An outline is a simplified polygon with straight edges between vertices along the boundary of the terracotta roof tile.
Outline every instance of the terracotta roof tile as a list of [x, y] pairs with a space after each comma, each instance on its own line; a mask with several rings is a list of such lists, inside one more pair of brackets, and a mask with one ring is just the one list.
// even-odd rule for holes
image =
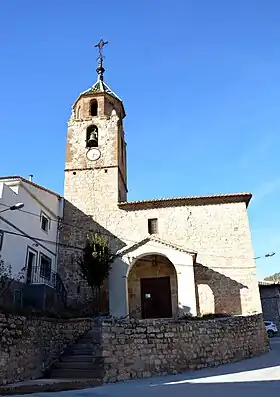
[[186, 249], [184, 247], [169, 241], [164, 240], [157, 236], [151, 235], [149, 235], [141, 240], [132, 244], [132, 245], [125, 247], [118, 252], [119, 255], [123, 255], [129, 253], [127, 252], [133, 251], [138, 248], [138, 247], [150, 242], [155, 242], [172, 248], [179, 251], [187, 253], [191, 255], [196, 258], [197, 254], [197, 252], [192, 250]]
[[118, 205], [120, 209], [127, 209], [125, 210], [134, 209], [139, 209], [156, 208], [176, 206], [193, 205], [199, 205], [220, 204], [224, 203], [245, 202], [247, 207], [252, 196], [252, 193], [234, 193], [230, 194], [222, 194], [203, 196], [196, 196], [180, 197], [160, 199], [148, 200], [144, 200], [125, 202], [119, 202]]

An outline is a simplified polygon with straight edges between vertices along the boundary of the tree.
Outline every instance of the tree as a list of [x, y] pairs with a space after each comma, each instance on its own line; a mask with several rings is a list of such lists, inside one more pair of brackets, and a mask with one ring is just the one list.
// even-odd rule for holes
[[1, 257], [1, 254], [0, 257], [0, 279], [4, 278], [11, 278], [11, 273], [12, 275], [11, 269], [11, 265], [7, 265]]
[[265, 277], [264, 279], [265, 281], [269, 281], [276, 282], [276, 283], [280, 282], [280, 273], [276, 273], [270, 276]]
[[95, 314], [98, 315], [100, 311], [100, 292], [104, 282], [108, 278], [111, 266], [116, 256], [112, 251], [109, 246], [108, 241], [105, 237], [99, 234], [95, 234], [87, 237], [86, 243], [82, 254], [78, 260], [79, 270], [80, 275], [87, 283], [91, 290], [93, 299], [94, 309]]
[[[13, 274], [11, 265], [4, 262], [0, 255], [0, 307], [6, 306], [5, 307], [13, 306], [13, 291], [14, 283], [21, 283], [24, 278], [25, 272], [25, 268], [22, 268], [17, 274]], [[19, 284], [16, 284], [17, 288], [19, 288]]]
[[3, 260], [0, 255], [0, 298], [3, 296], [6, 291], [8, 286], [9, 286], [12, 275], [11, 265], [9, 265], [5, 264], [4, 260]]

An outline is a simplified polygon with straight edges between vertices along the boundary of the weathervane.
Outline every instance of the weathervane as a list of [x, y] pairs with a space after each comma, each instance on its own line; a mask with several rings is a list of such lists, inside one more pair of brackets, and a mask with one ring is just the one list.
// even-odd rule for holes
[[97, 71], [99, 80], [103, 81], [103, 75], [105, 71], [105, 70], [103, 66], [103, 61], [104, 57], [103, 52], [103, 48], [107, 43], [108, 45], [108, 41], [103, 41], [105, 40], [101, 39], [98, 44], [97, 44], [93, 47], [97, 47], [99, 50], [99, 57], [97, 58], [98, 62], [98, 66], [96, 70]]

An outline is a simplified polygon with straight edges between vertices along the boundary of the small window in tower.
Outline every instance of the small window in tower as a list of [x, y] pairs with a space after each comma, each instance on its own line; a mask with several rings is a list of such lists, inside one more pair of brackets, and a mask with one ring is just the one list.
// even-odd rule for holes
[[92, 125], [87, 128], [86, 137], [86, 147], [98, 147], [98, 128], [94, 125]]
[[148, 219], [148, 233], [151, 234], [157, 234], [158, 232], [158, 219], [156, 218], [152, 218], [154, 219]]
[[93, 99], [90, 103], [90, 115], [94, 117], [95, 116], [97, 116], [98, 110], [98, 104], [96, 99]]

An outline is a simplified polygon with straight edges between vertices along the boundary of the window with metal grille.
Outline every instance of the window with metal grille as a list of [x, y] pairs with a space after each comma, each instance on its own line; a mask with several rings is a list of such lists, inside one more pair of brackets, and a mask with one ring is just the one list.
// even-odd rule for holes
[[157, 234], [158, 232], [158, 219], [156, 218], [152, 218], [154, 219], [148, 219], [148, 233], [151, 234]]
[[40, 273], [41, 277], [46, 278], [44, 279], [50, 280], [51, 274], [51, 265], [52, 263], [51, 258], [43, 254], [41, 254], [40, 257]]

